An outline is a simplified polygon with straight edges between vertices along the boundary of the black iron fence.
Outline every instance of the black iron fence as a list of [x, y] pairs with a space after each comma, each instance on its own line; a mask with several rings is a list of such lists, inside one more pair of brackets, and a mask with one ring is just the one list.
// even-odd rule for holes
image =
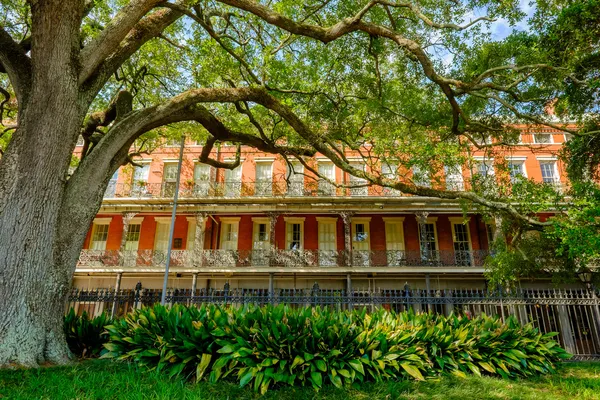
[[[265, 289], [230, 289], [227, 283], [222, 289], [172, 289], [167, 291], [166, 304], [180, 303], [192, 306], [204, 303], [219, 304], [225, 306], [260, 305], [285, 303], [294, 307], [313, 306], [326, 306], [341, 310], [356, 307], [366, 307], [371, 310], [381, 307], [397, 311], [412, 309], [417, 312], [430, 312], [448, 315], [452, 313], [473, 317], [481, 314], [496, 315], [505, 320], [512, 315], [522, 323], [531, 323], [544, 333], [558, 332], [558, 342], [578, 359], [600, 359], [600, 303], [598, 290], [518, 290], [514, 291], [464, 290], [426, 290], [405, 288], [396, 290], [339, 290], [321, 289], [316, 285], [309, 289], [276, 289], [271, 292]], [[123, 315], [135, 308], [160, 303], [162, 290], [144, 289], [138, 284], [137, 289], [116, 291], [109, 289], [87, 290], [73, 289], [68, 298], [67, 309], [73, 307], [79, 315], [85, 311], [93, 316], [106, 311], [115, 316]]]
[[[393, 267], [410, 266], [439, 267], [447, 266], [480, 267], [484, 265], [485, 260], [490, 254], [487, 250], [465, 251], [444, 250], [432, 251], [373, 250], [357, 251], [334, 250], [330, 251], [322, 250], [220, 250], [171, 250], [170, 266], [202, 268], [261, 267], [328, 267], [343, 266], [366, 267]], [[149, 250], [121, 251], [117, 250], [86, 250], [81, 251], [78, 267], [136, 267], [165, 266], [167, 251]]]

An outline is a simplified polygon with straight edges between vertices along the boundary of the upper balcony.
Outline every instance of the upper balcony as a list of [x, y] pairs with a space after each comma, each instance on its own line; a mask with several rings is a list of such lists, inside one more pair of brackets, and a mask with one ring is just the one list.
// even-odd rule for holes
[[[293, 182], [245, 181], [227, 181], [223, 182], [197, 181], [193, 183], [180, 183], [178, 197], [184, 199], [211, 198], [259, 198], [286, 197], [290, 198], [305, 197], [398, 197], [407, 196], [396, 190], [377, 186], [366, 186], [346, 188], [338, 187], [326, 181]], [[142, 182], [134, 183], [113, 183], [109, 184], [104, 196], [105, 199], [133, 198], [140, 199], [172, 199], [177, 189], [175, 182], [151, 183]]]
[[[411, 267], [439, 269], [443, 267], [476, 268], [481, 269], [490, 253], [486, 250], [466, 251], [441, 250], [435, 251], [416, 251], [384, 250], [356, 251], [334, 250], [330, 251], [316, 250], [173, 250], [171, 254], [170, 267], [192, 269], [199, 272], [232, 271], [252, 271], [256, 268], [263, 269], [288, 269], [317, 270], [321, 269], [325, 272], [337, 267], [367, 269], [382, 268], [388, 270], [396, 268], [405, 269]], [[123, 269], [134, 270], [164, 269], [167, 255], [167, 251], [147, 250], [128, 251], [108, 250], [82, 250], [77, 269]]]

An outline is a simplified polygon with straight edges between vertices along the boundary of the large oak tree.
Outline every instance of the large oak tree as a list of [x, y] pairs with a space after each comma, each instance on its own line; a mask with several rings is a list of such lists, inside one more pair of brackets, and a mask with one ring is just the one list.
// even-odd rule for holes
[[[131, 150], [158, 128], [167, 134], [175, 129], [193, 130], [205, 143], [200, 161], [221, 168], [233, 168], [239, 161], [227, 164], [211, 158], [211, 150], [223, 142], [245, 145], [300, 161], [318, 151], [331, 159], [338, 167], [373, 184], [392, 187], [404, 193], [460, 200], [477, 207], [485, 207], [539, 230], [549, 223], [534, 218], [537, 210], [526, 202], [520, 207], [502, 192], [483, 190], [446, 190], [442, 184], [428, 188], [406, 172], [414, 167], [433, 173], [442, 166], [465, 163], [473, 146], [487, 149], [484, 139], [490, 135], [496, 142], [511, 145], [518, 133], [509, 124], [521, 120], [561, 127], [544, 116], [544, 105], [556, 88], [544, 89], [532, 83], [537, 78], [558, 82], [569, 71], [555, 68], [521, 41], [502, 47], [503, 52], [487, 51], [485, 45], [491, 38], [485, 27], [499, 17], [511, 23], [523, 18], [514, 1], [446, 0], [400, 2], [383, 0], [359, 1], [354, 0], [274, 1], [235, 0], [193, 1], [127, 0], [95, 1], [71, 0], [2, 0], [0, 7], [0, 73], [3, 116], [6, 124], [0, 139], [5, 142], [0, 167], [0, 365], [15, 363], [32, 366], [44, 361], [63, 363], [69, 358], [61, 327], [64, 302], [86, 233], [99, 208], [110, 177], [122, 165], [132, 161]], [[366, 162], [376, 167], [384, 162], [399, 167], [392, 175], [357, 169], [345, 156], [345, 149], [361, 150]], [[83, 154], [70, 174], [73, 152], [79, 136], [85, 140]]]

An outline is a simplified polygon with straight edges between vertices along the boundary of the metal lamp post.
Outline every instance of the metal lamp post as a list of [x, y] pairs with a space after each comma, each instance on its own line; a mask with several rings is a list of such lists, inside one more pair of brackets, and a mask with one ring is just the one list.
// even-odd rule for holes
[[593, 301], [593, 311], [595, 319], [596, 327], [596, 332], [600, 332], [600, 306], [598, 298], [596, 295], [596, 291], [592, 283], [593, 274], [591, 270], [586, 269], [577, 273], [578, 277], [585, 285], [587, 290], [590, 294]]
[[177, 205], [180, 181], [181, 172], [183, 156], [185, 141], [185, 135], [182, 135], [181, 139], [179, 156], [176, 180], [174, 195], [172, 215], [171, 218], [170, 226], [168, 243], [166, 259], [162, 293], [161, 300], [161, 305], [164, 305], [166, 301], [166, 294], [167, 288], [171, 254], [176, 216]]

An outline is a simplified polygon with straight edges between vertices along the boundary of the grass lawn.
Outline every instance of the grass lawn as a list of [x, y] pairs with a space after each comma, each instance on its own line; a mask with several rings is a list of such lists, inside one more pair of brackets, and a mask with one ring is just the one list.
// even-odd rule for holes
[[448, 377], [422, 383], [404, 381], [400, 382], [370, 383], [356, 388], [341, 390], [330, 386], [316, 394], [312, 388], [295, 388], [285, 387], [278, 390], [272, 390], [262, 397], [252, 392], [249, 387], [241, 389], [236, 385], [224, 382], [214, 385], [205, 382], [194, 384], [170, 380], [165, 376], [139, 368], [135, 365], [102, 360], [92, 360], [66, 367], [53, 367], [34, 370], [0, 370], [0, 399], [7, 399], [207, 399], [250, 399], [254, 398], [283, 400], [292, 399], [445, 399], [541, 399], [545, 400], [562, 399], [577, 400], [600, 399], [600, 363], [569, 363], [562, 366], [558, 374], [529, 380], [507, 381], [495, 378], [481, 377], [470, 377], [466, 379]]

